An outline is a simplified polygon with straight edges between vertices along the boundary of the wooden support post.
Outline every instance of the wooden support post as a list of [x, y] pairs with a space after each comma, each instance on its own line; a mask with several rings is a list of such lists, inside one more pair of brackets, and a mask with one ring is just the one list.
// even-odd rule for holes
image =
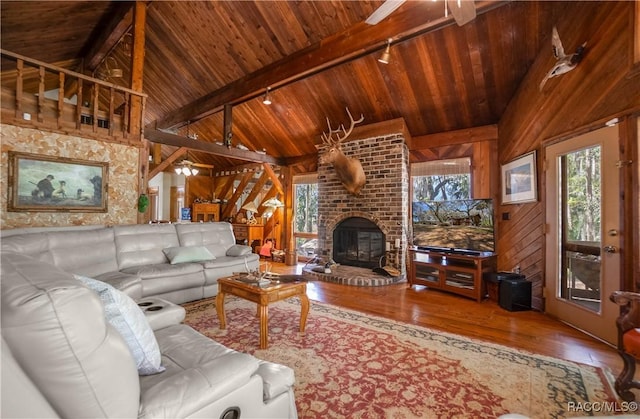
[[162, 160], [161, 149], [161, 144], [155, 143], [153, 143], [153, 163], [156, 164], [160, 164]]
[[[134, 7], [133, 30], [132, 60], [131, 65], [131, 89], [138, 92], [142, 92], [143, 84], [144, 53], [145, 41], [146, 2], [136, 1]], [[131, 101], [129, 133], [141, 139], [140, 133], [142, 132], [143, 102], [141, 97], [133, 96]]]

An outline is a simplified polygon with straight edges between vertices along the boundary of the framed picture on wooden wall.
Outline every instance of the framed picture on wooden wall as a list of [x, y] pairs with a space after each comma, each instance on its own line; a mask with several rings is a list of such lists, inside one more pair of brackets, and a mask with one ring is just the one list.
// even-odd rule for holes
[[107, 212], [108, 168], [108, 163], [9, 151], [9, 162], [8, 197], [7, 210], [15, 212]]
[[501, 173], [502, 199], [502, 204], [516, 204], [537, 201], [537, 185], [536, 162], [536, 151], [534, 150], [502, 166]]

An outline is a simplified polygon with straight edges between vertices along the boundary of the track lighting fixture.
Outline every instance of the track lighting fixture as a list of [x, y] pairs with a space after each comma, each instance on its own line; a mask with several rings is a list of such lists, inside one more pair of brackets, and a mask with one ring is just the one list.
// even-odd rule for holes
[[263, 100], [263, 104], [268, 105], [269, 105], [272, 103], [269, 92], [270, 92], [270, 88], [268, 87], [267, 87], [265, 92]]
[[384, 64], [388, 64], [390, 60], [390, 45], [392, 40], [390, 37], [387, 42], [387, 45], [384, 51], [378, 59], [378, 61]]

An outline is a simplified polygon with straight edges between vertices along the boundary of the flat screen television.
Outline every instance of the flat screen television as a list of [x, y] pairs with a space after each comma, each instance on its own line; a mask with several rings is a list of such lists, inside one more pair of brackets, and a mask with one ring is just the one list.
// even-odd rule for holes
[[476, 254], [480, 252], [495, 252], [494, 220], [493, 201], [489, 199], [469, 199], [467, 200], [432, 201], [417, 201], [412, 203], [413, 244], [423, 250]]

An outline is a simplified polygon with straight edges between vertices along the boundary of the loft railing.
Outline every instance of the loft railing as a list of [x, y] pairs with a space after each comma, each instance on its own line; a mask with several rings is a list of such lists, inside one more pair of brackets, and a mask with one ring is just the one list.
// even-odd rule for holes
[[12, 120], [19, 125], [28, 125], [98, 138], [110, 137], [115, 140], [130, 142], [138, 142], [142, 139], [143, 129], [143, 118], [147, 95], [118, 85], [20, 55], [0, 48], [2, 59], [15, 61], [15, 70], [2, 71], [2, 99], [1, 104], [3, 121]]

